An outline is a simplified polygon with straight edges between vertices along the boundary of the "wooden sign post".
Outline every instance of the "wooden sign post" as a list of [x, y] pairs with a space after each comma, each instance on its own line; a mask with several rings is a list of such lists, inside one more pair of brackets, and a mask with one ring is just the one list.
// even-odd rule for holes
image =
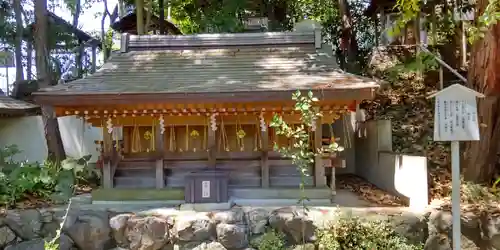
[[476, 97], [484, 98], [484, 95], [459, 84], [454, 84], [428, 97], [429, 98], [435, 97], [434, 141], [451, 141], [452, 167], [452, 208], [453, 250], [459, 250], [461, 247], [460, 210], [460, 162], [459, 141], [476, 141], [480, 140], [479, 132]]

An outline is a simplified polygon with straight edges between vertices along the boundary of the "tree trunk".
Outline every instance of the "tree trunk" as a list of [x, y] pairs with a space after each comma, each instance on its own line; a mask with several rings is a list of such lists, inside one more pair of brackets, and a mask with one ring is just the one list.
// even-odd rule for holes
[[[36, 57], [37, 77], [40, 87], [45, 87], [49, 86], [52, 80], [50, 74], [48, 65], [49, 57], [47, 27], [48, 29], [47, 10], [47, 0], [35, 0], [35, 34], [34, 32], [36, 51]], [[48, 159], [57, 163], [65, 159], [66, 157], [60, 133], [57, 119], [54, 115], [54, 111], [52, 107], [48, 106], [42, 106], [42, 117], [44, 126], [44, 130], [48, 152]]]
[[106, 29], [105, 22], [106, 18], [108, 15], [111, 19], [111, 13], [110, 15], [107, 3], [107, 0], [103, 0], [104, 7], [104, 11], [103, 15], [101, 19], [101, 35], [102, 47], [103, 57], [103, 61], [106, 62], [109, 57], [111, 49], [111, 47], [108, 48], [108, 41], [106, 32], [105, 27]]
[[[82, 77], [83, 73], [83, 57], [84, 49], [82, 45], [82, 41], [80, 39], [78, 47], [79, 46], [75, 54], [75, 62], [77, 70], [77, 74], [78, 78]], [[73, 15], [73, 24], [72, 22], [73, 27], [78, 28], [79, 22], [79, 18], [81, 11], [81, 0], [75, 0], [75, 11]]]
[[[26, 79], [28, 80], [32, 80], [33, 75], [32, 72], [33, 52], [33, 40], [29, 39], [27, 41], [26, 53], [27, 53], [26, 65], [27, 69], [26, 74]], [[24, 21], [26, 26], [29, 26], [30, 22], [30, 20], [28, 16], [26, 11], [22, 8], [20, 9], [24, 18]], [[30, 31], [30, 35], [32, 35], [31, 33]]]
[[120, 19], [125, 16], [126, 12], [125, 8], [125, 4], [124, 4], [123, 0], [118, 0], [118, 10]]
[[158, 0], [159, 16], [160, 21], [159, 26], [159, 33], [162, 35], [166, 34], [165, 33], [165, 27], [164, 22], [165, 18], [164, 15], [165, 11], [164, 4], [164, 0]]
[[267, 9], [266, 9], [268, 20], [268, 31], [273, 32], [271, 31], [275, 31], [276, 23], [275, 10], [275, 6], [274, 8], [275, 2], [273, 1], [267, 1]]
[[[499, 162], [500, 137], [500, 57], [498, 57], [500, 50], [500, 24], [495, 24], [490, 27], [482, 40], [475, 42], [472, 49], [471, 54], [468, 84], [472, 88], [486, 95], [486, 98], [478, 101], [478, 115], [480, 126], [481, 141], [469, 142], [465, 143], [465, 153], [463, 156], [463, 161], [465, 169], [464, 174], [465, 179], [474, 182], [489, 182], [495, 177], [496, 167]], [[488, 4], [488, 0], [479, 0], [478, 5], [478, 15], [482, 13]]]
[[80, 12], [81, 12], [81, 0], [75, 0], [75, 12], [73, 16], [73, 23], [72, 25], [76, 28], [78, 28]]
[[27, 50], [26, 48], [27, 56], [27, 73], [26, 71], [27, 76], [26, 80], [32, 80], [32, 63], [33, 57], [32, 59], [33, 51], [33, 43], [30, 39], [27, 43]]
[[144, 0], [135, 0], [136, 4], [136, 15], [137, 21], [136, 19], [137, 31], [138, 35], [144, 35]]
[[151, 19], [152, 11], [152, 0], [145, 0], [147, 1], [146, 4], [146, 20], [144, 28], [144, 31], [147, 35], [149, 32], [149, 28], [151, 24]]
[[358, 46], [353, 28], [353, 22], [351, 17], [349, 4], [347, 0], [338, 0], [339, 8], [341, 19], [342, 24], [341, 41], [341, 49], [344, 55], [344, 60], [346, 60], [346, 66], [345, 70], [352, 73], [356, 73], [360, 71], [358, 60], [357, 62], [357, 57], [359, 49]]
[[22, 60], [22, 45], [24, 29], [23, 24], [21, 7], [21, 0], [14, 0], [14, 4], [13, 6], [15, 14], [16, 24], [15, 50], [16, 72], [16, 81], [20, 81], [24, 79], [24, 76]]

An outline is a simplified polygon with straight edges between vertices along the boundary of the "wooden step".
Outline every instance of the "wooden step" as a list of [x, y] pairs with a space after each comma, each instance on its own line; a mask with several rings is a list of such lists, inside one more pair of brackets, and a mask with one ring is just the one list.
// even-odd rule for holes
[[[230, 178], [228, 183], [229, 187], [260, 187], [261, 183], [261, 178], [257, 176], [239, 176], [234, 178]], [[178, 175], [174, 176], [165, 176], [165, 186], [170, 187], [184, 187], [185, 185], [185, 176], [181, 176]]]
[[[298, 199], [300, 194], [298, 187], [294, 188], [237, 188], [229, 188], [229, 196], [232, 197], [246, 199]], [[330, 189], [326, 188], [308, 188], [305, 190], [306, 196], [310, 199], [325, 199], [330, 198], [331, 194]]]
[[120, 161], [118, 164], [118, 169], [154, 169], [155, 165], [155, 162], [153, 161], [139, 161], [123, 160], [125, 161]]
[[[301, 181], [301, 177], [299, 176], [271, 176], [270, 179], [270, 186], [275, 187], [298, 187]], [[307, 177], [305, 177], [305, 182], [306, 186], [313, 186], [314, 182], [314, 178], [311, 176]]]
[[237, 176], [239, 177], [230, 178], [228, 183], [229, 187], [260, 187], [261, 183], [261, 178], [258, 176]]
[[114, 183], [116, 188], [155, 188], [155, 177], [148, 177], [128, 176], [121, 176], [119, 177], [115, 177], [114, 179]]
[[[298, 176], [300, 175], [298, 171], [296, 166], [291, 165], [289, 166], [271, 166], [269, 167], [270, 175], [273, 176]], [[311, 167], [308, 171], [308, 173], [312, 174], [313, 169]]]
[[184, 188], [185, 186], [185, 178], [181, 176], [166, 176], [164, 177], [165, 181], [165, 186], [171, 188], [169, 187], [176, 188]]
[[127, 169], [117, 168], [115, 172], [115, 177], [154, 177], [155, 175], [155, 170], [154, 168], [146, 169]]

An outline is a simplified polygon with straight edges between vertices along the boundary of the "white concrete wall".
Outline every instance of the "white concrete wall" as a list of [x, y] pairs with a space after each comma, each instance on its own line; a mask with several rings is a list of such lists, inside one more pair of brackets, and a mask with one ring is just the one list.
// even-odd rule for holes
[[384, 190], [392, 194], [397, 195], [407, 201], [410, 208], [421, 209], [428, 205], [428, 183], [427, 160], [426, 156], [416, 156], [404, 155], [392, 152], [392, 137], [391, 122], [388, 120], [379, 120], [365, 122], [368, 137], [356, 138], [356, 174], [362, 177], [371, 183]]
[[30, 162], [43, 162], [47, 155], [47, 149], [44, 136], [42, 120], [37, 117], [22, 117], [20, 118], [0, 118], [0, 148], [15, 144], [22, 152], [14, 157], [14, 160], [19, 161], [23, 161], [27, 160]]
[[425, 208], [428, 203], [428, 179], [427, 158], [423, 156], [416, 156], [404, 155], [391, 152], [379, 152], [378, 172], [379, 176], [373, 176], [371, 179], [373, 183], [381, 188], [399, 196], [408, 199], [410, 208], [421, 209]]
[[[26, 160], [30, 162], [43, 162], [47, 156], [47, 149], [44, 134], [44, 129], [41, 116], [30, 116], [32, 117], [10, 118], [0, 118], [0, 148], [14, 144], [18, 146], [23, 152], [16, 156], [14, 160]], [[59, 124], [61, 135], [66, 153], [68, 157], [73, 157], [77, 158], [85, 155], [92, 154], [91, 162], [96, 162], [98, 154], [93, 140], [101, 140], [102, 136], [101, 130], [83, 124], [82, 120], [75, 117], [63, 117], [59, 119]]]

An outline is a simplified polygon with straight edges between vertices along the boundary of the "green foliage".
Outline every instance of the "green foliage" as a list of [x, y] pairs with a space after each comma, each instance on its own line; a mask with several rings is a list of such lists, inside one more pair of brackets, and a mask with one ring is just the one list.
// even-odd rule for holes
[[44, 250], [58, 250], [59, 248], [59, 244], [56, 242], [59, 240], [60, 236], [60, 231], [62, 230], [58, 229], [60, 230], [56, 230], [56, 237], [55, 237], [50, 241], [44, 241]]
[[390, 36], [395, 36], [399, 35], [406, 25], [411, 21], [415, 19], [420, 11], [421, 5], [420, 0], [397, 0], [396, 4], [394, 7], [400, 14], [400, 15], [394, 26], [389, 31]]
[[[474, 24], [467, 23], [468, 40], [471, 44], [480, 39], [484, 38], [485, 34], [493, 25], [497, 24], [500, 19], [500, 0], [489, 0], [483, 12], [474, 22]], [[465, 1], [462, 2], [453, 2], [452, 5], [453, 8], [449, 8], [448, 4], [438, 3], [435, 5], [441, 7], [441, 12], [436, 21], [437, 28], [436, 32], [439, 34], [444, 34], [446, 39], [438, 39], [438, 41], [434, 41], [435, 45], [439, 42], [445, 42], [453, 36], [457, 21], [453, 17], [453, 9], [457, 9], [459, 13], [465, 13], [474, 9], [477, 11], [481, 11], [475, 6]], [[426, 3], [419, 0], [398, 0], [394, 8], [398, 11], [400, 15], [394, 27], [390, 31], [390, 35], [398, 35], [405, 26], [408, 23], [416, 18], [421, 11]], [[433, 2], [427, 4], [432, 7]]]
[[[295, 110], [300, 112], [300, 119], [302, 123], [300, 126], [292, 127], [285, 122], [282, 117], [276, 114], [270, 124], [270, 127], [274, 128], [277, 135], [281, 135], [293, 140], [294, 141], [293, 145], [284, 146], [280, 148], [275, 141], [275, 150], [279, 151], [282, 156], [291, 158], [292, 162], [296, 167], [301, 176], [301, 182], [299, 186], [301, 193], [299, 201], [302, 205], [308, 199], [305, 195], [305, 177], [310, 176], [308, 172], [309, 167], [314, 163], [316, 155], [323, 153], [324, 149], [311, 149], [309, 132], [312, 131], [316, 120], [322, 116], [322, 113], [316, 111], [314, 105], [318, 100], [315, 96], [314, 98], [312, 91], [309, 91], [307, 95], [303, 95], [300, 91], [295, 92], [291, 98], [296, 101]], [[328, 148], [328, 152], [334, 152], [343, 151], [343, 148], [336, 143], [331, 143]]]
[[243, 28], [241, 17], [244, 13], [246, 1], [231, 0], [223, 1], [212, 1], [203, 5], [200, 4], [200, 1], [194, 0], [174, 0], [170, 2], [171, 6], [171, 15], [174, 22], [178, 25], [182, 32], [186, 34], [201, 33], [209, 31], [212, 33], [240, 32]]
[[410, 74], [420, 72], [425, 72], [439, 69], [439, 64], [435, 58], [434, 54], [423, 52], [419, 52], [416, 56], [405, 62], [401, 62], [388, 69], [388, 75], [390, 79], [394, 81], [398, 79], [401, 74]]
[[59, 249], [59, 245], [58, 241], [60, 240], [61, 232], [65, 224], [72, 204], [70, 199], [70, 201], [66, 209], [66, 211], [62, 221], [59, 226], [59, 228], [60, 229], [56, 230], [56, 234], [54, 238], [51, 240], [50, 241], [44, 240], [44, 250], [57, 250]]
[[[291, 30], [294, 24], [306, 18], [319, 22], [323, 27], [323, 37], [325, 42], [331, 42], [335, 52], [340, 53], [338, 43], [341, 33], [341, 20], [337, 1], [323, 0], [287, 0], [273, 1], [255, 0], [249, 1], [233, 0], [211, 1], [187, 0], [172, 0], [167, 2], [171, 9], [171, 16], [172, 20], [184, 34], [203, 33], [207, 32], [214, 33], [243, 32], [243, 20], [250, 16], [269, 17], [268, 31], [284, 31]], [[366, 58], [374, 43], [375, 28], [373, 20], [364, 14], [368, 0], [350, 1], [350, 13], [354, 21], [352, 25], [357, 39], [360, 50], [358, 55], [359, 65], [366, 65]], [[153, 9], [158, 16], [159, 12], [157, 0], [153, 0]], [[135, 5], [134, 0], [125, 0], [126, 5]]]
[[286, 245], [285, 236], [284, 234], [275, 230], [270, 230], [255, 240], [250, 242], [250, 245], [254, 248], [258, 249], [259, 250], [284, 250], [286, 249]]
[[1, 0], [0, 1], [0, 44], [4, 45], [5, 44], [13, 44], [14, 42], [15, 35], [16, 29], [15, 31], [16, 26], [15, 23], [13, 5], [12, 7], [11, 1]]
[[55, 202], [67, 201], [72, 196], [75, 184], [84, 176], [88, 176], [91, 170], [87, 167], [87, 162], [91, 156], [86, 156], [80, 159], [73, 159], [69, 158], [65, 160], [59, 165], [47, 161], [42, 164], [35, 163], [19, 162], [13, 160], [13, 156], [20, 152], [16, 146], [10, 146], [0, 150], [0, 204], [6, 206], [13, 206], [18, 201], [22, 200], [27, 197], [35, 197], [49, 199]]
[[[483, 184], [478, 184], [467, 181], [462, 180], [462, 184], [461, 189], [462, 190], [461, 195], [462, 202], [466, 204], [471, 204], [488, 207], [494, 204], [498, 204], [500, 200], [500, 193], [497, 188], [498, 180], [495, 182], [491, 188]], [[449, 194], [451, 196], [451, 189]]]
[[500, 0], [490, 0], [484, 11], [477, 20], [476, 26], [469, 26], [468, 30], [469, 34], [469, 42], [472, 43], [479, 39], [483, 39], [485, 34], [491, 26], [497, 24], [500, 19]]
[[418, 250], [423, 249], [423, 246], [410, 244], [406, 239], [393, 230], [389, 222], [385, 221], [365, 221], [356, 217], [342, 217], [327, 230], [320, 230], [318, 233], [318, 241], [319, 249], [330, 250], [355, 250], [378, 249]]

